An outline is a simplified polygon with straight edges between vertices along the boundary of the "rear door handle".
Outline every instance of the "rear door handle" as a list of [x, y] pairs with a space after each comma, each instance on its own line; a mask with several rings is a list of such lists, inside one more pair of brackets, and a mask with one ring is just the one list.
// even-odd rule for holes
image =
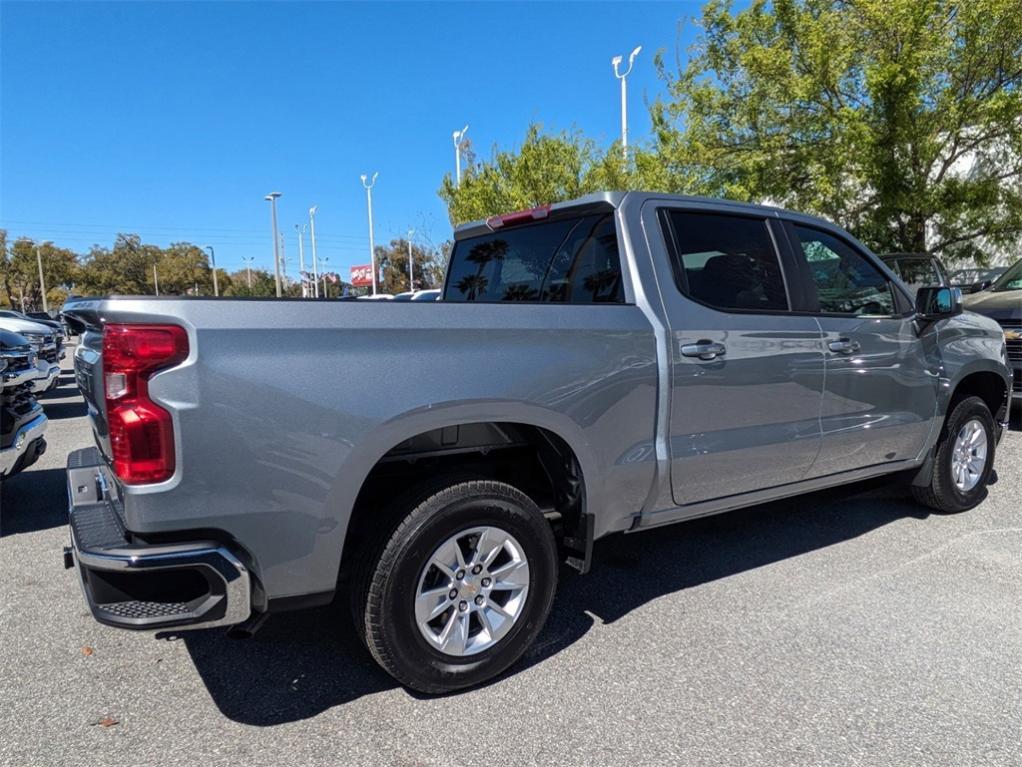
[[850, 354], [858, 352], [861, 348], [859, 342], [846, 338], [842, 338], [837, 340], [829, 342], [828, 345], [829, 349], [837, 353], [846, 354]]
[[697, 357], [702, 360], [712, 360], [719, 356], [726, 355], [726, 347], [722, 344], [705, 340], [700, 340], [693, 344], [681, 345], [681, 354], [688, 357]]

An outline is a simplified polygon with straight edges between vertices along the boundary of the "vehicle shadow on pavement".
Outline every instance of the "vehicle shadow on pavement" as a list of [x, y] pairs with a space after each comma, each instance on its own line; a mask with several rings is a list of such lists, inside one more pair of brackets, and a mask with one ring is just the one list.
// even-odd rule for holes
[[38, 469], [34, 467], [25, 472], [0, 481], [0, 536], [4, 536], [47, 529], [67, 524], [68, 520], [67, 509], [68, 503], [64, 468]]
[[[583, 637], [597, 620], [609, 624], [656, 598], [849, 540], [905, 517], [925, 518], [928, 512], [911, 502], [904, 491], [873, 483], [823, 492], [632, 535], [616, 535], [596, 543], [592, 573], [582, 577], [563, 567], [558, 595], [546, 627], [526, 656], [503, 676], [510, 676], [548, 659]], [[228, 640], [223, 631], [185, 632], [181, 635], [210, 694], [224, 715], [244, 724], [267, 726], [300, 720], [366, 695], [395, 687], [396, 683], [378, 668], [355, 635], [342, 593], [331, 607], [272, 616], [254, 638], [246, 640]]]

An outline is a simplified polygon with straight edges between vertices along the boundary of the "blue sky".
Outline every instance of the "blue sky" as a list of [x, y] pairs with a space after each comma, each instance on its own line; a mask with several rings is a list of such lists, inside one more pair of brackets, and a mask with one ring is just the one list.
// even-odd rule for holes
[[[609, 58], [644, 45], [629, 82], [630, 138], [646, 139], [650, 124], [643, 102], [664, 90], [652, 67], [655, 50], [664, 48], [670, 61], [675, 56], [679, 21], [698, 15], [698, 3], [170, 3], [4, 3], [0, 4], [0, 228], [84, 251], [93, 243], [110, 246], [116, 232], [136, 232], [157, 245], [182, 240], [215, 246], [218, 265], [233, 271], [249, 255], [263, 268], [272, 269], [269, 205], [263, 196], [280, 190], [279, 220], [286, 237], [287, 270], [294, 276], [297, 259], [296, 223], [306, 223], [309, 205], [320, 205], [316, 220], [318, 252], [346, 276], [349, 265], [367, 262], [368, 238], [361, 173], [379, 171], [374, 197], [377, 243], [401, 235], [411, 227], [436, 244], [450, 236], [446, 210], [436, 194], [442, 175], [453, 168], [452, 131], [466, 124], [478, 156], [517, 143], [532, 119], [554, 129], [577, 127], [603, 143], [616, 139], [619, 131], [619, 97]], [[683, 24], [681, 45], [691, 45], [696, 30]]]

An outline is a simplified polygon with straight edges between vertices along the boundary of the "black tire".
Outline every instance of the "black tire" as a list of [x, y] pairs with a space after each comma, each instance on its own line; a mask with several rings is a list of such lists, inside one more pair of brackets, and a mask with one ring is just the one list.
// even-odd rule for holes
[[[390, 535], [370, 549], [352, 585], [352, 608], [358, 630], [374, 659], [401, 684], [423, 693], [445, 693], [477, 685], [499, 674], [520, 658], [542, 629], [553, 602], [558, 573], [557, 549], [550, 525], [531, 498], [508, 484], [486, 480], [457, 481], [439, 490], [435, 489], [406, 505], [407, 513]], [[520, 544], [529, 567], [529, 585], [521, 611], [508, 633], [491, 647], [473, 655], [458, 656], [442, 653], [425, 639], [415, 619], [414, 602], [422, 573], [434, 552], [453, 535], [478, 526], [494, 526], [512, 535]]]
[[[986, 488], [994, 463], [996, 446], [994, 420], [987, 405], [981, 398], [973, 396], [962, 399], [956, 403], [947, 417], [938, 440], [930, 484], [926, 486], [911, 486], [912, 494], [917, 502], [943, 513], [958, 513], [974, 508], [986, 497]], [[964, 492], [956, 486], [952, 476], [952, 464], [955, 440], [962, 427], [972, 419], [977, 419], [985, 431], [987, 450], [986, 460], [978, 482], [971, 490]]]

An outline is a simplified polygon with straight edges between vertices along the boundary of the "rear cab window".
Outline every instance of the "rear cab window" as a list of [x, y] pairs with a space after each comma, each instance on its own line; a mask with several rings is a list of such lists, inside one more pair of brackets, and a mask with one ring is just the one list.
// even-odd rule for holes
[[511, 226], [488, 234], [458, 240], [453, 248], [442, 300], [449, 302], [522, 302], [583, 304], [596, 303], [624, 303], [624, 292], [614, 214], [602, 213], [564, 217], [532, 224]]
[[700, 303], [721, 311], [774, 312], [790, 310], [781, 262], [766, 220], [762, 218], [725, 214], [665, 209], [661, 220], [669, 231], [667, 239], [673, 246], [672, 260], [679, 289], [688, 297]]

